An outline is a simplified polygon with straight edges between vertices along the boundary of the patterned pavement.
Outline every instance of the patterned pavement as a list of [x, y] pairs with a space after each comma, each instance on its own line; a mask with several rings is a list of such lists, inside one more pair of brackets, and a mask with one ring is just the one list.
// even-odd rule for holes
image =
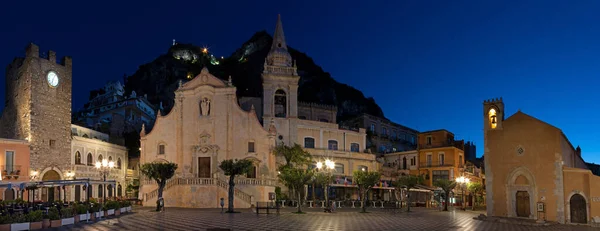
[[283, 209], [279, 215], [272, 214], [268, 215], [264, 214], [258, 215], [251, 213], [249, 209], [239, 209], [243, 213], [233, 214], [221, 214], [220, 210], [210, 209], [195, 209], [169, 208], [164, 212], [153, 212], [148, 208], [135, 207], [133, 214], [123, 215], [119, 217], [88, 224], [83, 223], [52, 229], [56, 230], [90, 230], [94, 231], [111, 230], [202, 230], [217, 228], [226, 228], [234, 231], [243, 230], [271, 230], [284, 231], [299, 230], [303, 231], [322, 230], [328, 231], [343, 230], [425, 230], [429, 231], [438, 230], [471, 230], [500, 231], [513, 230], [517, 231], [536, 230], [552, 231], [557, 230], [592, 230], [599, 231], [600, 229], [583, 226], [560, 225], [544, 226], [529, 226], [481, 221], [472, 219], [479, 214], [472, 212], [456, 211], [444, 212], [414, 207], [412, 212], [385, 212], [380, 209], [369, 209], [367, 214], [358, 213], [359, 209], [339, 209], [334, 213], [323, 213], [321, 209], [305, 208], [306, 214], [293, 214], [291, 209]]

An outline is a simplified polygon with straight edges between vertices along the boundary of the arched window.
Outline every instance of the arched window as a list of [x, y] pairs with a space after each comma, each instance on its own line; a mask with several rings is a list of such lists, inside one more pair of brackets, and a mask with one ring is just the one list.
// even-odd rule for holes
[[75, 164], [80, 165], [82, 164], [81, 155], [81, 154], [78, 150], [75, 154]]
[[338, 150], [338, 142], [335, 140], [329, 140], [328, 143], [328, 149], [331, 150]]
[[310, 137], [305, 137], [304, 140], [304, 147], [307, 148], [315, 148], [315, 139]]
[[122, 159], [118, 158], [117, 163], [117, 168], [120, 169], [121, 169], [122, 165], [121, 167], [121, 160]]
[[98, 156], [98, 161], [102, 162], [103, 158], [103, 156], [101, 155]]
[[94, 165], [93, 161], [93, 157], [91, 153], [88, 153], [87, 158], [86, 157], [87, 164], [88, 166], [92, 166]]
[[104, 197], [103, 196], [103, 189], [102, 185], [98, 185], [98, 198]]
[[351, 148], [351, 152], [360, 152], [360, 147], [358, 143], [351, 143], [351, 147], [349, 148]]
[[284, 118], [287, 116], [287, 100], [286, 93], [282, 90], [280, 89], [275, 92], [274, 101], [274, 111], [275, 117], [279, 117]]
[[110, 183], [108, 186], [107, 184], [107, 196], [110, 197], [108, 198], [113, 197], [113, 187]]

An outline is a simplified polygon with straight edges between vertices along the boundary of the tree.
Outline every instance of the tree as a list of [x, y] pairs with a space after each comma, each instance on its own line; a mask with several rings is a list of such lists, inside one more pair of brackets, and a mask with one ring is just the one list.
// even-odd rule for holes
[[314, 175], [314, 171], [310, 169], [306, 169], [289, 167], [285, 167], [280, 170], [279, 178], [282, 183], [288, 187], [296, 192], [298, 197], [298, 208], [297, 213], [302, 213], [301, 207], [302, 203], [302, 194], [304, 191], [304, 186], [313, 180]]
[[[407, 192], [407, 195], [410, 195], [410, 189], [415, 188], [418, 184], [423, 184], [424, 180], [423, 176], [419, 175], [418, 176], [412, 175], [405, 175], [398, 178], [398, 179], [396, 183], [396, 190], [400, 191], [402, 188], [406, 188]], [[410, 196], [408, 196], [407, 203], [407, 211], [410, 212]]]
[[[329, 185], [334, 179], [333, 175], [329, 172], [317, 172], [315, 175], [314, 180], [314, 184], [312, 185], [318, 185], [322, 187], [324, 192], [324, 197], [327, 205], [329, 206], [328, 195], [328, 187]], [[314, 197], [314, 189], [313, 191], [313, 199]]]
[[365, 213], [367, 205], [366, 204], [366, 196], [369, 190], [373, 187], [378, 183], [379, 183], [381, 175], [379, 172], [371, 172], [358, 170], [353, 172], [353, 179], [354, 183], [358, 186], [360, 198], [362, 203], [362, 212]]
[[484, 189], [484, 187], [482, 183], [478, 182], [472, 182], [468, 185], [467, 189], [473, 196], [472, 210], [475, 210], [475, 203], [477, 202], [476, 199], [479, 195], [483, 193]]
[[275, 148], [274, 153], [276, 156], [280, 156], [284, 158], [286, 162], [283, 166], [288, 167], [292, 166], [305, 165], [311, 163], [312, 159], [311, 154], [303, 149], [299, 144], [294, 144], [292, 147], [281, 144]]
[[234, 190], [235, 184], [234, 179], [236, 175], [241, 175], [246, 174], [252, 169], [253, 163], [249, 160], [245, 159], [239, 160], [235, 159], [235, 160], [229, 159], [221, 162], [219, 166], [224, 172], [225, 176], [229, 176], [228, 203], [228, 208], [227, 213], [234, 213]]
[[153, 179], [157, 182], [158, 186], [157, 211], [160, 211], [160, 205], [159, 200], [162, 199], [163, 191], [167, 180], [173, 177], [177, 168], [178, 168], [177, 164], [168, 162], [167, 163], [161, 162], [155, 162], [151, 163], [146, 163], [141, 166], [140, 171], [142, 174], [151, 179]]
[[448, 198], [450, 194], [450, 193], [456, 186], [456, 182], [445, 179], [440, 179], [434, 182], [434, 186], [441, 188], [445, 195], [444, 197], [445, 199], [444, 207], [443, 211], [448, 211]]

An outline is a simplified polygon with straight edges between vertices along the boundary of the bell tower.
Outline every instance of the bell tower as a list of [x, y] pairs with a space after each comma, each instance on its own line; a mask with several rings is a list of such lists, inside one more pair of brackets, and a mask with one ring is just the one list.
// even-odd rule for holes
[[485, 100], [483, 105], [484, 113], [484, 129], [486, 132], [492, 130], [502, 130], [502, 123], [504, 119], [504, 104], [502, 98], [497, 98], [495, 99]]
[[263, 121], [270, 121], [270, 118], [293, 118], [297, 117], [297, 112], [298, 84], [300, 77], [297, 73], [297, 69], [295, 63], [289, 53], [284, 34], [280, 14], [278, 18], [271, 48], [264, 63], [264, 69], [262, 74], [263, 88]]

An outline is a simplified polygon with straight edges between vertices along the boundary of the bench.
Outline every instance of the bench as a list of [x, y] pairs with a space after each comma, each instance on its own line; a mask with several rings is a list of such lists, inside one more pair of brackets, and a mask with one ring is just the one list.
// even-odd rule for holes
[[264, 214], [271, 214], [270, 211], [272, 210], [276, 210], [276, 213], [279, 214], [279, 212], [280, 208], [279, 203], [273, 202], [257, 202], [256, 205], [256, 214], [259, 215], [261, 210], [266, 210], [266, 213]]

